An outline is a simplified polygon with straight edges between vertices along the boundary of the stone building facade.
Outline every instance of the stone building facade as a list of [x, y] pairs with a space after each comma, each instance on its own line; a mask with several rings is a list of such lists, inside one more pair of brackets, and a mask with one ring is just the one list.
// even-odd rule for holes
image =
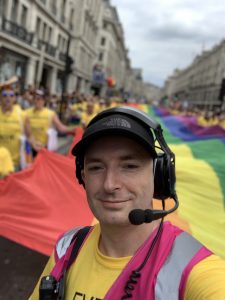
[[166, 81], [163, 93], [171, 99], [178, 99], [183, 102], [185, 101], [191, 106], [196, 106], [209, 108], [218, 107], [225, 107], [225, 101], [224, 97], [225, 93], [225, 41], [223, 41], [218, 45], [214, 46], [211, 50], [205, 51], [200, 55], [199, 54], [188, 67], [182, 70], [175, 70], [173, 74]]
[[98, 43], [97, 45], [100, 30], [103, 10], [103, 4], [102, 0], [74, 0], [75, 10], [75, 27], [72, 33], [71, 39], [72, 41], [71, 43], [70, 54], [75, 60], [73, 73], [71, 75], [69, 79], [68, 87], [68, 91], [77, 90], [83, 93], [89, 92], [92, 80], [93, 70], [98, 54]]
[[90, 93], [93, 80], [93, 72], [96, 65], [100, 66], [104, 76], [104, 88], [107, 89], [107, 78], [112, 77], [115, 82], [115, 90], [122, 92], [127, 92], [133, 95], [141, 96], [144, 90], [142, 76], [137, 76], [136, 72], [143, 73], [138, 69], [133, 69], [125, 43], [124, 32], [116, 9], [109, 0], [0, 0], [0, 82], [14, 75], [18, 75], [20, 87], [24, 89], [30, 85], [38, 87], [48, 88], [50, 92], [60, 94], [64, 91], [71, 92], [75, 90], [85, 93]]
[[162, 91], [161, 88], [153, 84], [149, 83], [145, 82], [147, 83], [143, 83], [143, 94], [146, 99], [148, 103], [157, 104], [160, 100], [162, 95]]
[[[103, 10], [101, 22], [100, 27], [100, 32], [98, 38], [98, 55], [96, 63], [102, 70], [104, 74], [106, 82], [107, 78], [111, 77], [114, 80], [117, 90], [120, 90], [124, 88], [126, 74], [127, 64], [127, 50], [125, 46], [125, 42], [123, 29], [121, 24], [119, 18], [116, 8], [112, 6], [109, 0], [103, 0]], [[107, 88], [107, 84], [105, 84], [105, 88]]]
[[15, 75], [19, 77], [22, 86], [34, 85], [38, 86], [49, 87], [51, 92], [60, 92], [62, 88], [63, 73], [65, 68], [65, 61], [69, 32], [73, 23], [69, 18], [64, 17], [73, 9], [69, 6], [63, 6], [63, 1], [47, 1], [9, 0], [7, 1], [1, 0], [2, 6], [0, 40], [0, 73], [2, 77], [6, 76]]
[[21, 86], [25, 87], [29, 85], [48, 87], [50, 92], [61, 93], [65, 82], [65, 72], [66, 58], [68, 55], [72, 58], [74, 62], [71, 66], [71, 70], [70, 75], [66, 74], [68, 79], [67, 90], [71, 91], [76, 89], [85, 92], [90, 84], [92, 75], [92, 68], [97, 55], [97, 46], [96, 41], [100, 23], [102, 0], [55, 0], [37, 0], [33, 1], [29, 0], [0, 0], [1, 13], [0, 18], [0, 71], [1, 81], [13, 75], [17, 75], [20, 80]]

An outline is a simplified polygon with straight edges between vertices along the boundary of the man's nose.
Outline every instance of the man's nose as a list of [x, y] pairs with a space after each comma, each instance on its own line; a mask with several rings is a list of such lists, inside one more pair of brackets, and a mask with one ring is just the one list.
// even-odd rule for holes
[[106, 172], [104, 180], [104, 187], [105, 191], [109, 193], [114, 191], [121, 188], [121, 182], [119, 172], [117, 170], [109, 169]]

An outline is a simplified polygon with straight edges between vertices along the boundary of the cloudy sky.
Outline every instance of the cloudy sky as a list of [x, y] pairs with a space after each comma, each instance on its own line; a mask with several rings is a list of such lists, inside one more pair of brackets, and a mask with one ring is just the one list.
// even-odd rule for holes
[[126, 45], [129, 50], [129, 56], [133, 67], [139, 67], [143, 69], [143, 74], [144, 80], [160, 86], [162, 86], [166, 78], [173, 73], [174, 68], [184, 68], [192, 62], [195, 56], [199, 54], [204, 50], [208, 50], [225, 38], [225, 0], [123, 0], [111, 0], [112, 5], [116, 6], [125, 34], [125, 41]]

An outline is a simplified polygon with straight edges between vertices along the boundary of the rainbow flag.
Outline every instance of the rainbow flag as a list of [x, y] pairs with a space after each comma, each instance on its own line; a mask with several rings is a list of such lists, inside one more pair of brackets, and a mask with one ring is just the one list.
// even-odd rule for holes
[[172, 116], [168, 112], [143, 105], [142, 109], [149, 113], [153, 118], [161, 123], [164, 135], [167, 142], [176, 156], [176, 166], [177, 182], [176, 187], [180, 204], [178, 212], [180, 223], [184, 222], [192, 234], [209, 248], [225, 259], [225, 131], [217, 125], [210, 128], [200, 128], [191, 117]]
[[[30, 167], [20, 172], [12, 174], [5, 179], [0, 181], [0, 235], [39, 252], [49, 255], [59, 234], [75, 226], [89, 225], [96, 222], [88, 206], [84, 190], [77, 182], [75, 178], [75, 168], [74, 159], [70, 154], [63, 156], [43, 149], [38, 155]], [[163, 125], [164, 135], [171, 148], [176, 153], [176, 165], [177, 183], [176, 187], [180, 204], [178, 211], [167, 217], [174, 224], [189, 232], [217, 254], [225, 259], [225, 153], [224, 137], [212, 131], [200, 135], [189, 126], [178, 116], [172, 116], [167, 113], [163, 113], [146, 105], [134, 105], [148, 113]], [[81, 138], [82, 129], [78, 127], [73, 145]], [[161, 201], [155, 200], [153, 205], [157, 208], [161, 206]], [[167, 200], [167, 206], [173, 205], [172, 200]]]

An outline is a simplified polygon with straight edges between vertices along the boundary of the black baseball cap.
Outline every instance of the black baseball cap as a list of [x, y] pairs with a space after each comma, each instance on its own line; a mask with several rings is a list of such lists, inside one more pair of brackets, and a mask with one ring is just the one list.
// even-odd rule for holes
[[102, 118], [98, 118], [96, 122], [90, 122], [83, 135], [81, 140], [76, 144], [72, 150], [72, 154], [75, 156], [85, 155], [84, 154], [89, 145], [97, 139], [101, 137], [111, 135], [115, 135], [122, 136], [130, 138], [143, 145], [150, 153], [153, 158], [157, 158], [157, 154], [155, 150], [154, 140], [153, 135], [150, 128], [145, 124], [137, 119], [122, 113], [115, 112], [107, 116], [103, 116]]

